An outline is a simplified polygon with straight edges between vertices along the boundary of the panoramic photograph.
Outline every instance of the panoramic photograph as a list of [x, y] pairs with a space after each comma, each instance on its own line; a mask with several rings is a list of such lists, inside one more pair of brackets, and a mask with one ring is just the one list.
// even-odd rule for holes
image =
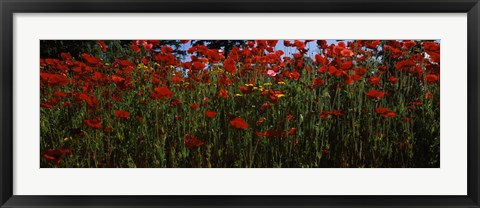
[[40, 168], [440, 168], [440, 40], [242, 40], [40, 40]]

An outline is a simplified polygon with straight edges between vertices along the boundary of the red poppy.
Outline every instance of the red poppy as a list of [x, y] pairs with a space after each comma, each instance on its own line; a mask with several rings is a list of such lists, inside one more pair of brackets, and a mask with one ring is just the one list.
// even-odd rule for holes
[[347, 49], [343, 49], [341, 52], [341, 55], [346, 57], [350, 57], [353, 56], [353, 52], [351, 50]]
[[256, 123], [257, 125], [258, 126], [259, 126], [265, 122], [265, 118], [262, 117], [258, 119]]
[[122, 119], [128, 119], [130, 117], [130, 113], [124, 110], [116, 110], [115, 115], [117, 118]]
[[376, 108], [374, 109], [377, 114], [384, 114], [389, 111], [388, 108]]
[[234, 74], [236, 72], [235, 61], [233, 59], [229, 58], [227, 58], [224, 62], [224, 67], [227, 72]]
[[205, 113], [205, 116], [208, 118], [212, 118], [216, 116], [217, 114], [217, 112], [209, 110], [208, 109]]
[[379, 86], [380, 84], [380, 78], [376, 76], [373, 76], [369, 78], [368, 81], [370, 84]]
[[394, 76], [390, 76], [388, 79], [389, 82], [392, 83], [396, 83], [398, 79]]
[[138, 53], [139, 52], [141, 48], [136, 45], [132, 43], [130, 46], [130, 49], [133, 51]]
[[410, 102], [411, 105], [419, 106], [423, 105], [423, 102], [415, 101], [414, 102]]
[[98, 41], [97, 43], [101, 48], [103, 52], [106, 52], [107, 48], [105, 42], [103, 41]]
[[101, 119], [98, 117], [93, 117], [92, 119], [88, 119], [84, 120], [84, 123], [90, 127], [94, 129], [100, 129], [102, 128]]
[[244, 129], [244, 130], [248, 128], [249, 126], [247, 122], [245, 122], [245, 120], [239, 117], [236, 118], [230, 121], [231, 126], [238, 129]]
[[184, 139], [186, 147], [190, 149], [197, 148], [198, 148], [204, 145], [204, 142], [198, 139], [193, 135], [186, 134]]
[[433, 93], [429, 92], [428, 91], [425, 95], [425, 99], [431, 99], [433, 97]]
[[286, 115], [286, 119], [290, 122], [295, 118], [293, 114], [289, 113]]
[[47, 102], [48, 103], [41, 103], [40, 107], [44, 108], [48, 108], [52, 109], [56, 107], [56, 104], [52, 104]]
[[392, 111], [389, 111], [384, 114], [382, 115], [387, 118], [392, 118], [396, 116], [396, 113]]
[[233, 82], [226, 76], [222, 74], [221, 73], [220, 78], [218, 81], [219, 84], [224, 86], [228, 86], [233, 84]]
[[380, 99], [387, 93], [383, 91], [373, 90], [371, 90], [367, 92], [366, 95], [368, 98], [373, 99]]
[[43, 158], [49, 162], [54, 165], [58, 165], [64, 155], [68, 155], [72, 154], [72, 150], [68, 149], [66, 149], [58, 148], [54, 150], [52, 149], [45, 150], [43, 154]]
[[228, 98], [229, 97], [228, 92], [228, 91], [222, 88], [219, 93], [219, 97], [226, 98]]
[[323, 110], [320, 115], [320, 118], [325, 119], [329, 117], [330, 113], [328, 111], [324, 110]]
[[316, 87], [322, 86], [324, 84], [324, 80], [323, 80], [319, 78], [314, 78], [313, 77], [312, 82]]
[[252, 92], [253, 87], [247, 86], [240, 86], [240, 91], [244, 94], [248, 94]]
[[339, 117], [340, 116], [343, 114], [341, 110], [339, 110], [335, 109], [331, 111], [330, 114], [331, 115]]
[[288, 132], [289, 135], [293, 135], [296, 134], [297, 130], [296, 128], [291, 128]]
[[86, 53], [84, 53], [83, 52], [82, 57], [89, 65], [94, 66], [99, 65], [101, 61], [100, 58], [98, 58]]
[[173, 95], [173, 91], [172, 93], [168, 87], [159, 87], [154, 89], [156, 93], [156, 94], [155, 98], [159, 99], [164, 98], [171, 98]]
[[427, 74], [425, 78], [427, 83], [431, 84], [435, 83], [439, 80], [439, 76], [435, 74]]
[[195, 110], [199, 108], [198, 104], [194, 103], [195, 104], [191, 104], [190, 107], [191, 109]]
[[176, 99], [172, 99], [170, 102], [170, 106], [173, 107], [177, 107], [181, 105], [182, 103], [180, 100]]
[[367, 70], [364, 68], [359, 68], [355, 69], [355, 74], [359, 76], [362, 76], [366, 74]]
[[68, 78], [62, 75], [57, 74], [41, 73], [40, 72], [40, 76], [41, 80], [49, 84], [49, 85], [56, 86], [62, 86], [68, 84], [69, 82]]
[[261, 138], [265, 136], [265, 133], [263, 132], [256, 132], [256, 136], [260, 138]]
[[299, 72], [295, 71], [293, 71], [292, 73], [291, 71], [291, 76], [293, 80], [298, 81], [298, 80], [300, 77], [300, 76]]

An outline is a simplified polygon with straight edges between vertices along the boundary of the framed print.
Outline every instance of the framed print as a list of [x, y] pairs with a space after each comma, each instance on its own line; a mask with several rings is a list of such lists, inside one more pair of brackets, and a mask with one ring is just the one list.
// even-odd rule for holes
[[268, 0], [252, 2], [236, 1], [85, 1], [4, 1], [0, 3], [2, 12], [1, 55], [1, 198], [1, 207], [118, 207], [213, 207], [350, 207], [365, 206], [420, 207], [424, 206], [479, 207], [478, 78], [478, 20], [479, 6], [476, 0], [458, 2], [437, 0], [404, 2], [390, 1], [294, 1]]

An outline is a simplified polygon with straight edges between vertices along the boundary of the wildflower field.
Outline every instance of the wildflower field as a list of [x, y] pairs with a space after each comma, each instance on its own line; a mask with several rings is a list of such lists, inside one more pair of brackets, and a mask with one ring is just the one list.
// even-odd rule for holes
[[438, 168], [440, 163], [440, 41], [430, 40], [179, 40], [42, 40], [40, 63], [40, 167], [45, 168], [305, 168]]

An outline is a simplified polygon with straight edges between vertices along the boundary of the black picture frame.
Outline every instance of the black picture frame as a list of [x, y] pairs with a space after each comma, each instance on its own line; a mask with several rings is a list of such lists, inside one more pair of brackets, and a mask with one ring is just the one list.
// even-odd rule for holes
[[[413, 0], [409, 1], [391, 0], [339, 0], [335, 1], [325, 0], [192, 0], [86, 0], [82, 1], [52, 0], [0, 0], [1, 19], [0, 84], [1, 116], [0, 139], [0, 207], [375, 207], [480, 207], [479, 140], [480, 136], [479, 119], [480, 67], [479, 38], [480, 6], [478, 0]], [[467, 13], [468, 23], [468, 195], [464, 196], [313, 196], [35, 196], [13, 195], [13, 120], [13, 110], [15, 106], [13, 102], [13, 13], [116, 13], [201, 13], [205, 12], [222, 13], [255, 13], [259, 12], [274, 13], [286, 12], [291, 13], [445, 13]]]

